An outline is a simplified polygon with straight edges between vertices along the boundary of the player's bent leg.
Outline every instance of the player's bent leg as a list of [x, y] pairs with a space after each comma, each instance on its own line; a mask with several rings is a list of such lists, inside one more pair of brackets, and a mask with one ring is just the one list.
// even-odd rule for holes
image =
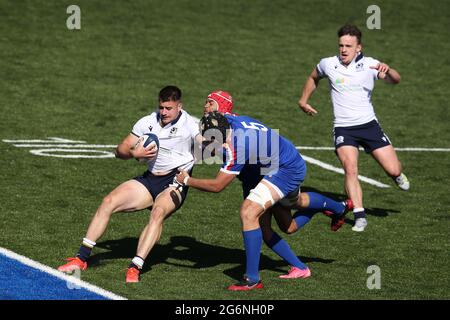
[[249, 196], [246, 198], [241, 206], [240, 213], [244, 231], [251, 230], [259, 228], [259, 224], [258, 219], [262, 215], [264, 211], [273, 206], [281, 197], [275, 189], [269, 184], [263, 181], [261, 181], [255, 188], [251, 190]]
[[[258, 191], [253, 191], [258, 188], [254, 188], [241, 206], [240, 213], [243, 229], [243, 237], [246, 256], [246, 271], [242, 281], [236, 284], [229, 286], [227, 290], [236, 291], [242, 291], [262, 288], [262, 284], [259, 277], [259, 265], [260, 255], [263, 238], [262, 231], [259, 224], [259, 218], [263, 213], [265, 209], [264, 207], [265, 201], [256, 199], [260, 198], [256, 195], [252, 197], [252, 192], [258, 194]], [[253, 198], [257, 201], [250, 200], [248, 199]]]
[[281, 231], [287, 234], [291, 234], [295, 233], [298, 229], [297, 223], [296, 223], [295, 219], [293, 219], [290, 208], [287, 208], [278, 204], [275, 204], [272, 208], [270, 208], [271, 212], [272, 212], [276, 222]]
[[342, 146], [336, 150], [336, 152], [345, 172], [345, 186], [348, 197], [350, 198], [354, 207], [353, 211], [355, 218], [355, 224], [351, 230], [360, 232], [364, 230], [367, 225], [367, 222], [363, 205], [362, 189], [358, 179], [358, 158], [359, 152], [357, 148], [352, 146]]
[[363, 207], [362, 200], [362, 190], [358, 178], [358, 162], [359, 152], [357, 148], [353, 146], [342, 146], [336, 150], [336, 152], [344, 170], [345, 174], [345, 187], [347, 194], [352, 201], [355, 207]]
[[95, 242], [103, 235], [109, 222], [110, 218], [113, 213], [124, 211], [128, 212], [133, 211], [141, 210], [151, 206], [153, 203], [153, 198], [144, 185], [134, 180], [129, 180], [120, 185], [104, 198], [96, 213], [93, 218], [87, 231], [86, 238]]
[[259, 289], [263, 287], [259, 276], [259, 264], [262, 241], [262, 232], [259, 223], [259, 218], [265, 210], [269, 208], [281, 198], [273, 187], [269, 184], [261, 181], [255, 188], [251, 190], [249, 196], [244, 201], [241, 206], [240, 213], [241, 219], [243, 226], [243, 231], [244, 245], [246, 253], [246, 271], [242, 281], [234, 285], [229, 286], [227, 290], [237, 291]]
[[145, 260], [148, 255], [154, 246], [159, 240], [162, 233], [164, 220], [168, 218], [180, 205], [182, 199], [179, 191], [171, 187], [159, 194], [154, 203], [150, 215], [149, 223], [144, 228], [140, 236], [136, 255], [133, 259], [131, 264], [126, 273], [126, 283], [139, 282], [139, 276]]
[[106, 229], [112, 214], [121, 211], [133, 211], [143, 209], [152, 205], [153, 200], [150, 194], [144, 186], [135, 180], [131, 180], [121, 184], [105, 197], [100, 205], [89, 226], [87, 233], [77, 254], [76, 257], [65, 259], [69, 262], [58, 267], [58, 270], [64, 272], [72, 272], [75, 270], [85, 270], [87, 267], [87, 260], [98, 239], [102, 236]]
[[[274, 207], [268, 209], [260, 218], [260, 223], [264, 241], [267, 246], [274, 252], [290, 265], [291, 267], [287, 274], [279, 276], [282, 278], [289, 279], [294, 278], [305, 277], [304, 275], [309, 272], [309, 277], [310, 273], [308, 268], [296, 255], [292, 250], [286, 241], [279, 236], [271, 227], [271, 211]], [[291, 216], [290, 213], [290, 208], [289, 211], [289, 216]]]
[[263, 240], [267, 245], [268, 243], [272, 237], [274, 232], [271, 226], [272, 211], [272, 208], [270, 208], [264, 212], [259, 219], [259, 223], [262, 231]]
[[379, 148], [372, 151], [372, 155], [374, 158], [381, 166], [388, 175], [392, 178], [399, 188], [406, 191], [409, 190], [410, 185], [409, 181], [406, 176], [402, 172], [402, 166], [392, 145], [389, 145], [384, 147]]

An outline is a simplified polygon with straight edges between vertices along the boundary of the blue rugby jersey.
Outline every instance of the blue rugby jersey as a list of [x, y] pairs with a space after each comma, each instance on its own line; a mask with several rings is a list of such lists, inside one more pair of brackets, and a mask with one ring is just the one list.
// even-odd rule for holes
[[[243, 170], [244, 166], [253, 165], [261, 169], [261, 175], [272, 175], [277, 173], [280, 168], [299, 170], [304, 171], [306, 167], [305, 162], [296, 149], [292, 142], [280, 135], [274, 130], [266, 126], [259, 121], [250, 117], [227, 114], [225, 116], [229, 121], [232, 131], [231, 145], [224, 150], [224, 161], [221, 170], [227, 173], [234, 174], [238, 174]], [[254, 175], [256, 170], [244, 170], [243, 174], [248, 171]]]

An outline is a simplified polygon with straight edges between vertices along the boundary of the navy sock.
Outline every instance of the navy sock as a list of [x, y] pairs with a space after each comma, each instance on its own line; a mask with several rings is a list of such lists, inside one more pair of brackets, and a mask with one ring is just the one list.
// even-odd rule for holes
[[262, 235], [261, 228], [256, 229], [248, 231], [243, 231], [244, 245], [246, 253], [246, 276], [252, 281], [259, 281], [259, 265], [260, 257], [262, 242]]
[[365, 211], [363, 210], [361, 211], [355, 212], [354, 210], [354, 215], [355, 219], [361, 218], [365, 218], [366, 216]]
[[345, 209], [345, 205], [341, 202], [338, 202], [331, 199], [318, 193], [312, 192], [306, 192], [309, 196], [309, 204], [308, 209], [313, 209], [318, 211], [322, 211], [327, 210], [339, 215], [343, 213]]
[[85, 262], [86, 262], [90, 255], [92, 251], [92, 248], [87, 247], [83, 245], [82, 244], [77, 254], [77, 257], [81, 260]]
[[268, 243], [267, 244], [274, 252], [286, 261], [290, 265], [301, 269], [305, 269], [307, 268], [294, 253], [289, 246], [285, 240], [280, 237], [277, 233], [273, 233], [272, 237]]

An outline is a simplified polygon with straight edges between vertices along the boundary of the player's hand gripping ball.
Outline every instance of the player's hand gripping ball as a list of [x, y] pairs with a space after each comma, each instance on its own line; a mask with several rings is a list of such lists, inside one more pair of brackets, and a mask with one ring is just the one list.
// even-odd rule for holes
[[[152, 133], [148, 133], [139, 137], [138, 142], [137, 140], [136, 146], [141, 145], [144, 149], [151, 150], [157, 154], [159, 150], [159, 141], [158, 136]], [[138, 158], [139, 162], [148, 162], [149, 160], [153, 160], [154, 158], [151, 159], [147, 158]]]

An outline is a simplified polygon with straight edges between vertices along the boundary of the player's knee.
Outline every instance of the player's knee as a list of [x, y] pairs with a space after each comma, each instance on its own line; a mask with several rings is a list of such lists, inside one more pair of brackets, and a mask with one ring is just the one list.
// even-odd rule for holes
[[358, 175], [358, 170], [357, 166], [352, 164], [353, 165], [345, 165], [344, 167], [345, 175], [351, 177], [357, 177]]
[[110, 195], [108, 195], [103, 198], [103, 199], [100, 207], [98, 211], [99, 214], [104, 215], [110, 215], [113, 213], [114, 207], [114, 198]]
[[165, 210], [162, 208], [158, 206], [156, 206], [152, 209], [150, 217], [150, 223], [161, 223], [165, 218]]
[[241, 208], [240, 213], [241, 220], [244, 222], [253, 222], [258, 220], [258, 214], [250, 204], [246, 203], [245, 202]]
[[309, 205], [310, 201], [309, 194], [305, 192], [302, 192], [298, 198], [297, 203], [297, 207], [298, 209], [303, 208], [307, 208]]
[[287, 234], [291, 234], [295, 233], [298, 229], [297, 225], [294, 220], [290, 223], [290, 224], [286, 229], [285, 231], [282, 231]]
[[294, 219], [290, 223], [286, 223], [282, 224], [283, 223], [278, 223], [278, 226], [281, 231], [286, 234], [291, 234], [295, 233], [298, 229]]

